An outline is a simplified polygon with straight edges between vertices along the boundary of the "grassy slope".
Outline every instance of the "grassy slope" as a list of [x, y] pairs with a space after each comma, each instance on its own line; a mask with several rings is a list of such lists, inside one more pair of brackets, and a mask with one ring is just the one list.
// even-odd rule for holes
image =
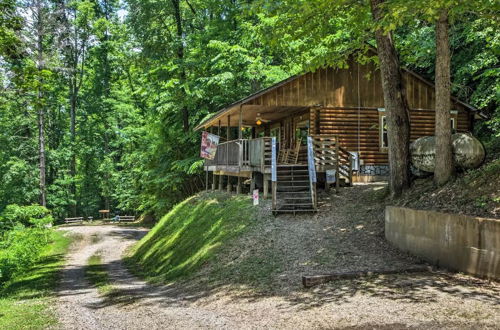
[[233, 196], [217, 193], [202, 193], [186, 200], [174, 207], [132, 250], [129, 262], [137, 273], [151, 280], [163, 282], [172, 280], [192, 274], [196, 270], [213, 257], [220, 247], [242, 232], [254, 223], [256, 210], [251, 205], [251, 198], [244, 196]]
[[50, 301], [59, 278], [59, 271], [62, 267], [64, 263], [64, 256], [69, 246], [70, 238], [66, 237], [62, 232], [54, 231], [52, 237], [53, 242], [44, 252], [39, 261], [29, 272], [10, 281], [0, 293], [0, 329], [43, 329], [48, 327], [57, 323], [57, 319], [49, 307]]

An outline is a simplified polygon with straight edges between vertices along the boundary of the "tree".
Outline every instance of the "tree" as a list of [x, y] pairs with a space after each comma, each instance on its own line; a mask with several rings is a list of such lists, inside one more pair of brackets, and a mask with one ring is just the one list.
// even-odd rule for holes
[[[59, 41], [64, 62], [64, 70], [68, 85], [68, 94], [70, 113], [70, 121], [71, 159], [70, 163], [71, 191], [74, 200], [76, 200], [76, 173], [77, 169], [76, 164], [77, 160], [76, 141], [77, 108], [79, 103], [80, 91], [84, 80], [85, 68], [88, 57], [89, 40], [91, 36], [91, 26], [94, 15], [94, 7], [92, 2], [86, 1], [73, 1], [69, 3], [62, 1], [59, 5], [60, 18], [62, 29]], [[76, 203], [73, 203], [72, 214], [76, 217]]]
[[435, 124], [435, 135], [436, 139], [434, 180], [437, 185], [442, 185], [449, 181], [454, 174], [454, 166], [452, 150], [452, 140], [450, 124], [451, 98], [451, 88], [450, 65], [451, 57], [450, 53], [449, 36], [448, 9], [442, 8], [436, 23], [436, 68], [435, 91], [436, 95]]
[[294, 0], [282, 1], [284, 2], [263, 1], [264, 5], [259, 3], [263, 10], [272, 14], [261, 14], [266, 16], [264, 23], [271, 22], [276, 40], [271, 41], [281, 45], [280, 39], [287, 43], [294, 45], [300, 44], [300, 49], [292, 49], [284, 50], [295, 54], [299, 53], [303, 55], [297, 59], [309, 63], [304, 67], [312, 70], [325, 65], [340, 66], [345, 65], [345, 60], [350, 56], [356, 56], [358, 60], [370, 60], [369, 50], [374, 38], [376, 43], [383, 86], [385, 104], [388, 122], [388, 134], [390, 173], [390, 187], [391, 193], [395, 198], [410, 186], [409, 164], [410, 166], [409, 143], [410, 132], [408, 108], [398, 57], [391, 31], [394, 29], [391, 16], [387, 14], [387, 7], [385, 2], [381, 0], [372, 0], [368, 3], [352, 0], [344, 0], [332, 2], [317, 0], [308, 1]]
[[[410, 162], [409, 143], [410, 133], [409, 110], [403, 82], [398, 58], [393, 40], [392, 34], [383, 30], [383, 27], [379, 26], [375, 28], [375, 36], [377, 44], [377, 49], [380, 62], [380, 66], [384, 97], [384, 102], [387, 114], [389, 156], [390, 172], [390, 188], [393, 196], [398, 196], [406, 189], [410, 186], [409, 166]], [[384, 10], [382, 6], [385, 0], [371, 0], [371, 9], [374, 21], [377, 23], [384, 19]]]

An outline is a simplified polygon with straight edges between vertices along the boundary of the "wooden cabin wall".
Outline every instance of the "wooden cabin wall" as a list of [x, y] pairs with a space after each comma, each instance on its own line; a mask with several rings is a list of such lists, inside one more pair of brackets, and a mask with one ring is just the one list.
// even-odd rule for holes
[[[316, 134], [335, 135], [338, 137], [342, 147], [354, 152], [359, 151], [360, 157], [363, 161], [365, 165], [379, 165], [388, 163], [388, 158], [387, 149], [381, 149], [380, 122], [380, 116], [386, 114], [377, 108], [365, 108], [360, 110], [353, 108], [331, 108], [313, 108], [310, 110], [311, 122], [311, 131]], [[411, 141], [423, 136], [434, 135], [434, 124], [435, 114], [433, 110], [422, 110], [410, 109], [411, 131]], [[458, 132], [467, 132], [470, 124], [468, 113], [464, 111], [459, 111], [458, 114], [451, 116], [456, 118]]]
[[[293, 78], [244, 104], [265, 107], [308, 107], [310, 119], [310, 134], [320, 134], [337, 135], [343, 147], [350, 151], [360, 151], [360, 157], [366, 165], [388, 164], [387, 150], [380, 149], [380, 117], [384, 112], [378, 110], [384, 107], [383, 93], [380, 72], [374, 63], [358, 64], [351, 59], [348, 68], [342, 69], [325, 68]], [[410, 110], [411, 134], [411, 141], [423, 136], [434, 135], [435, 103], [435, 91], [432, 85], [408, 71], [402, 71]], [[461, 103], [452, 99], [451, 106], [457, 113], [452, 115], [455, 119], [458, 132], [470, 131], [472, 127], [472, 116]], [[296, 124], [300, 115], [290, 115], [281, 121], [281, 128], [280, 132], [282, 141], [287, 141], [285, 147], [290, 148], [289, 141], [294, 141]]]
[[[358, 64], [352, 59], [348, 61], [349, 67], [344, 69], [324, 68], [297, 77], [249, 101], [244, 104], [270, 107], [281, 106], [289, 106], [293, 107], [302, 106], [310, 107], [345, 108], [355, 107], [368, 108], [380, 108], [384, 107], [383, 93], [380, 72], [374, 63]], [[433, 110], [435, 106], [435, 91], [432, 85], [408, 71], [403, 71], [403, 79], [405, 83], [409, 105], [411, 109]], [[452, 108], [459, 110], [465, 110], [464, 106], [452, 100]]]

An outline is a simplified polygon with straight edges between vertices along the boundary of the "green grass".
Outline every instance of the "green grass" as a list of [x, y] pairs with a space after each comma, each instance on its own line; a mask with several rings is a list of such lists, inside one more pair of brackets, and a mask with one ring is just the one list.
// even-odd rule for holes
[[102, 257], [98, 252], [89, 258], [87, 262], [87, 267], [85, 271], [85, 275], [89, 282], [97, 288], [99, 293], [103, 295], [107, 295], [113, 292], [113, 287], [111, 286], [109, 276], [105, 266], [102, 261]]
[[215, 193], [201, 193], [182, 202], [176, 206], [139, 242], [132, 249], [127, 262], [136, 273], [154, 282], [169, 282], [179, 278], [191, 275], [214, 256], [224, 244], [239, 235], [254, 223], [256, 210], [251, 204], [251, 197], [243, 196], [229, 195], [225, 193], [213, 192]]
[[50, 307], [54, 292], [59, 280], [60, 270], [64, 264], [64, 256], [68, 249], [71, 239], [58, 231], [52, 232], [52, 242], [43, 253], [40, 259], [26, 274], [17, 277], [8, 282], [0, 292], [0, 329], [43, 329], [57, 324], [57, 319]]

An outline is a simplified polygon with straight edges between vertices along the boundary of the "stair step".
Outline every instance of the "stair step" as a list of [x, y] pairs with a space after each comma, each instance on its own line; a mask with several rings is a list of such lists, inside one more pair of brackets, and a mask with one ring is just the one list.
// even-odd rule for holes
[[274, 213], [290, 213], [307, 212], [317, 212], [317, 210], [315, 209], [299, 210], [283, 210], [277, 209], [279, 210], [273, 210]]
[[277, 167], [280, 168], [306, 168], [309, 166], [306, 164], [278, 164]]
[[[283, 192], [279, 192], [279, 195], [283, 195], [281, 194], [287, 195], [289, 194], [295, 197], [305, 197], [310, 196], [310, 192], [309, 191], [305, 192], [295, 192], [289, 191], [285, 191]], [[296, 196], [299, 194], [307, 194], [307, 196]]]
[[283, 181], [278, 181], [280, 180], [276, 181], [279, 183], [277, 184], [284, 183], [308, 183], [311, 181], [307, 180], [299, 180]]

